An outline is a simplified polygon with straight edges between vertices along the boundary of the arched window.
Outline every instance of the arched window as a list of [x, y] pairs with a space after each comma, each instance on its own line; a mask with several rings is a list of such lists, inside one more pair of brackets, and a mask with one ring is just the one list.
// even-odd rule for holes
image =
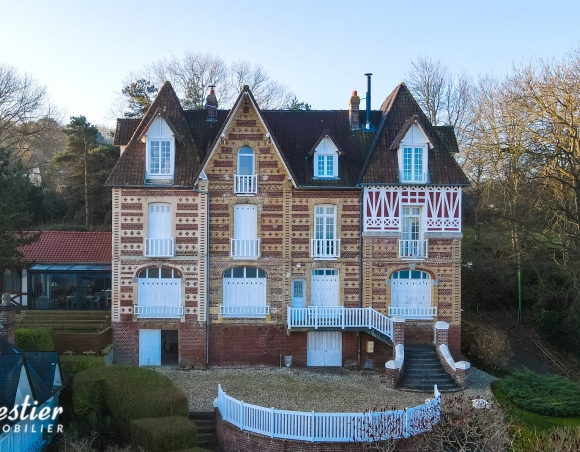
[[223, 278], [223, 303], [220, 307], [220, 314], [222, 317], [255, 318], [265, 318], [269, 313], [269, 307], [266, 303], [266, 275], [263, 270], [255, 267], [244, 267], [240, 266], [231, 268], [225, 271]]
[[138, 303], [135, 307], [135, 315], [141, 318], [174, 318], [183, 316], [183, 305], [181, 302], [181, 273], [176, 269], [168, 267], [148, 267], [140, 271], [138, 275]]
[[431, 277], [427, 272], [416, 270], [400, 270], [393, 273], [390, 281], [391, 287], [391, 305], [389, 308], [389, 316], [398, 315], [408, 318], [431, 318], [436, 315], [436, 308], [431, 306], [431, 298], [432, 282]]
[[244, 146], [238, 152], [237, 165], [237, 169], [235, 177], [235, 193], [250, 194], [257, 193], [257, 178], [255, 172], [255, 156], [254, 152], [250, 147]]

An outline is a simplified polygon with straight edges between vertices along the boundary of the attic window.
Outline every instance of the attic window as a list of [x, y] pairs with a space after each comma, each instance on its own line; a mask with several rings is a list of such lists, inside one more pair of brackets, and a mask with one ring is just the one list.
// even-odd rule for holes
[[400, 182], [404, 183], [421, 184], [428, 183], [428, 150], [430, 142], [418, 123], [414, 123], [408, 130], [400, 143], [398, 152], [399, 156], [399, 166]]
[[338, 149], [336, 146], [328, 136], [326, 136], [319, 143], [314, 153], [314, 178], [327, 179], [338, 177]]
[[147, 161], [147, 179], [172, 179], [174, 172], [175, 150], [175, 140], [171, 130], [163, 118], [157, 117], [153, 122], [149, 128], [146, 135]]

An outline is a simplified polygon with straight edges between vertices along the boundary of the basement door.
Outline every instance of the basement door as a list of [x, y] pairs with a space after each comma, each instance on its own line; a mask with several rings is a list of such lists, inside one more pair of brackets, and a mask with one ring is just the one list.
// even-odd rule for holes
[[339, 331], [330, 331], [320, 332], [310, 331], [307, 336], [307, 366], [342, 366], [342, 333]]
[[139, 366], [161, 366], [161, 330], [141, 329], [139, 332]]

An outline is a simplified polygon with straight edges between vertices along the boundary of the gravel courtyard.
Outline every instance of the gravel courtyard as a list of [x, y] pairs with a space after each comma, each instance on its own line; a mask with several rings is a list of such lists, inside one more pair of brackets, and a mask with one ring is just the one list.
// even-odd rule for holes
[[[329, 412], [362, 412], [375, 409], [396, 409], [423, 404], [426, 399], [434, 394], [406, 392], [388, 389], [380, 381], [380, 374], [376, 371], [359, 371], [336, 369], [261, 368], [257, 369], [221, 369], [185, 371], [158, 367], [157, 371], [167, 376], [188, 395], [190, 411], [213, 411], [213, 401], [217, 396], [218, 383], [227, 394], [237, 399], [260, 406], [287, 410]], [[466, 391], [470, 397], [478, 397], [491, 398], [490, 384], [495, 378], [473, 367], [468, 380], [470, 388]]]

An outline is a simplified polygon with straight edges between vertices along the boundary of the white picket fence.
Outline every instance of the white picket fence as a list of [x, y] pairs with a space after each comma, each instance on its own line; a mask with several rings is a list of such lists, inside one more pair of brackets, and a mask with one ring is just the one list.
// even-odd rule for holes
[[373, 329], [385, 335], [391, 339], [393, 338], [393, 323], [392, 319], [379, 312], [374, 310], [370, 307], [366, 308], [323, 307], [313, 306], [306, 308], [287, 308], [287, 321], [288, 329], [297, 328], [312, 328], [316, 329], [329, 328], [364, 328]]
[[366, 442], [407, 437], [431, 430], [433, 425], [439, 422], [441, 407], [440, 394], [435, 384], [434, 397], [423, 405], [402, 410], [361, 413], [326, 413], [289, 411], [262, 407], [246, 403], [227, 395], [218, 384], [218, 408], [223, 419], [243, 430], [276, 438], [315, 442]]

